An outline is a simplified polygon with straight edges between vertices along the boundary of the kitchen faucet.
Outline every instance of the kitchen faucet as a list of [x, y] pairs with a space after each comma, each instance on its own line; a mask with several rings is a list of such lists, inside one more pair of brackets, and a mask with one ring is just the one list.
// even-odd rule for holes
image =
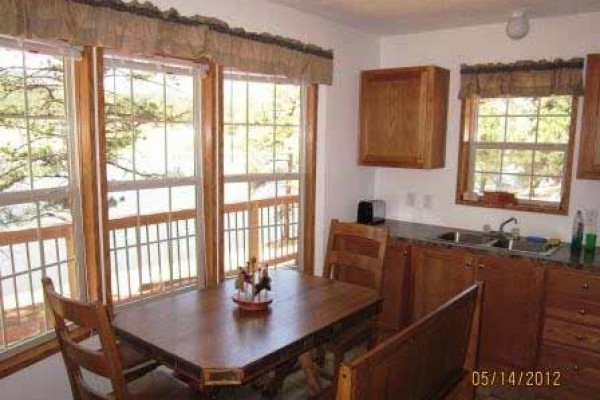
[[500, 224], [499, 231], [499, 236], [500, 236], [506, 239], [507, 235], [504, 231], [505, 226], [510, 223], [513, 222], [517, 224], [518, 224], [518, 220], [514, 217], [512, 217], [508, 219]]

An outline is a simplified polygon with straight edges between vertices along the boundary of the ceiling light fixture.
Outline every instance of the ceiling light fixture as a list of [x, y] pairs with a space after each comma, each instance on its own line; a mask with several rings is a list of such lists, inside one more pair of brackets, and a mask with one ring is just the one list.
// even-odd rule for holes
[[506, 28], [506, 33], [508, 37], [514, 40], [518, 40], [521, 39], [527, 35], [529, 31], [529, 21], [526, 12], [522, 10], [518, 10], [513, 12], [507, 23]]

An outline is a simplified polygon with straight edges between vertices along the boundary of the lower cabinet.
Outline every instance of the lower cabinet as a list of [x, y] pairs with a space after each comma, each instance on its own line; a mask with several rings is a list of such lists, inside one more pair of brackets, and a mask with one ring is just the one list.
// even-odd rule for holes
[[544, 270], [532, 260], [513, 258], [483, 256], [476, 259], [475, 266], [475, 280], [484, 282], [484, 288], [479, 353], [480, 368], [485, 369], [503, 368], [511, 370], [530, 370], [535, 366], [537, 351], [539, 344], [539, 331], [541, 320], [544, 278]]
[[547, 267], [546, 298], [544, 308], [545, 314], [541, 349], [537, 369], [560, 374], [560, 385], [540, 388], [541, 393], [549, 398], [559, 400], [572, 400], [600, 398], [600, 275], [556, 267]]
[[383, 300], [382, 309], [379, 320], [379, 325], [381, 329], [391, 333], [403, 329], [408, 325], [409, 299], [408, 293], [410, 292], [409, 277], [410, 258], [411, 246], [405, 243], [391, 238], [386, 251], [386, 257], [383, 268], [383, 278], [382, 291], [385, 295]]
[[455, 249], [449, 249], [429, 247], [422, 247], [414, 246], [411, 253], [411, 321], [416, 321], [433, 311], [441, 305], [464, 290], [474, 282], [474, 272], [472, 256], [465, 252]]

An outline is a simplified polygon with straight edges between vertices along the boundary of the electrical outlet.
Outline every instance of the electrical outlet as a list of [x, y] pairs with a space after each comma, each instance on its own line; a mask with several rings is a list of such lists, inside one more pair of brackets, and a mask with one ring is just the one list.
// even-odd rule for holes
[[408, 192], [407, 194], [406, 201], [406, 205], [409, 207], [414, 208], [416, 204], [416, 193], [412, 192]]
[[423, 207], [426, 209], [432, 209], [433, 207], [433, 196], [429, 194], [428, 194], [424, 196], [423, 201]]

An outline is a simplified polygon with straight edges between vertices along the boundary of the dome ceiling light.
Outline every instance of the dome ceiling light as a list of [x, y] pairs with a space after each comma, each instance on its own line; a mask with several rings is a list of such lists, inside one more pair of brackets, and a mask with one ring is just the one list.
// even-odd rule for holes
[[527, 35], [529, 31], [529, 21], [526, 12], [522, 10], [518, 10], [513, 12], [507, 23], [506, 28], [506, 33], [508, 37], [514, 40], [518, 40], [521, 39]]

